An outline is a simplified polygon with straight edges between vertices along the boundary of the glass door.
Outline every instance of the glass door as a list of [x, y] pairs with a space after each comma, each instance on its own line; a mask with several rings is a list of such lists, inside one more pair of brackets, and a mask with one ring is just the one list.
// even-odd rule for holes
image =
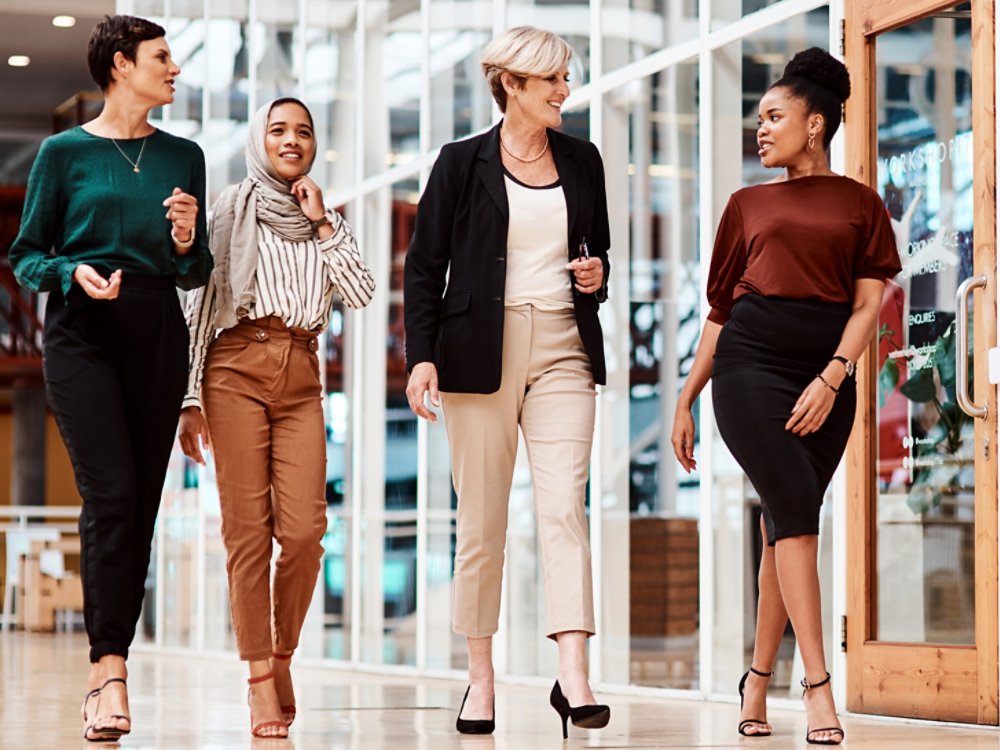
[[993, 2], [859, 1], [849, 3], [845, 45], [856, 93], [847, 115], [849, 166], [881, 195], [891, 216], [903, 270], [886, 288], [876, 339], [864, 361], [858, 422], [849, 451], [848, 590], [847, 639], [849, 709], [853, 711], [997, 724], [997, 532], [996, 397], [987, 381], [985, 352], [996, 343], [996, 275], [994, 177]]

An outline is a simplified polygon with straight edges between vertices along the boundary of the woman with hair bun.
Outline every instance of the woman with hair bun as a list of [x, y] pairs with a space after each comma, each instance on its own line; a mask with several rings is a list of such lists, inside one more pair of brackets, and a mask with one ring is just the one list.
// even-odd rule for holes
[[675, 455], [687, 472], [695, 467], [692, 404], [711, 377], [713, 403], [720, 434], [760, 495], [763, 513], [761, 523], [766, 540], [759, 575], [758, 615], [752, 664], [740, 682], [741, 710], [738, 732], [745, 736], [767, 736], [773, 731], [766, 719], [766, 688], [786, 624], [790, 617], [804, 664], [803, 695], [808, 717], [807, 743], [834, 745], [843, 742], [825, 663], [817, 561], [819, 514], [825, 491], [843, 454], [853, 424], [856, 402], [854, 366], [873, 338], [885, 282], [901, 270], [887, 211], [875, 190], [830, 170], [827, 153], [851, 87], [846, 67], [822, 49], [814, 48], [798, 53], [760, 100], [757, 139], [762, 166], [785, 170], [770, 182], [734, 192], [720, 220], [708, 280], [709, 313], [690, 375], [678, 399], [672, 436]]

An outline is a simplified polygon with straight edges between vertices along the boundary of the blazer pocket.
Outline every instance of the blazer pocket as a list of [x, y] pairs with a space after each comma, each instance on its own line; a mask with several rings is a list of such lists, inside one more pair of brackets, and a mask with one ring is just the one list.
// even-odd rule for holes
[[443, 302], [441, 317], [444, 318], [463, 313], [467, 311], [470, 305], [471, 292], [465, 291], [446, 296]]

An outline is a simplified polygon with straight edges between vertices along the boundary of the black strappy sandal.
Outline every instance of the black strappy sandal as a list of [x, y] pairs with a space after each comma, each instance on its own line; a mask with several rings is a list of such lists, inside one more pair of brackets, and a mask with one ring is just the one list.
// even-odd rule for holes
[[[840, 745], [845, 739], [845, 735], [844, 730], [840, 727], [831, 727], [812, 729], [807, 728], [806, 737], [807, 744], [822, 745]], [[808, 690], [821, 687], [828, 684], [831, 678], [830, 674], [828, 671], [825, 678], [818, 683], [810, 684], [805, 677], [799, 682], [803, 688], [803, 697]], [[817, 734], [822, 732], [829, 732], [839, 734], [840, 736], [839, 740], [827, 739], [819, 740], [811, 739], [812, 735]]]
[[[748, 737], [766, 737], [771, 735], [771, 729], [751, 733], [745, 732], [746, 728], [751, 726], [764, 728], [768, 727], [768, 722], [755, 719], [748, 719], [740, 722], [738, 727], [738, 731], [740, 735]], [[773, 671], [763, 672], [755, 669], [751, 666], [747, 672], [741, 678], [738, 689], [741, 700], [740, 707], [742, 712], [744, 700], [744, 691], [747, 680], [751, 672], [757, 676], [769, 678], [773, 675]]]
[[[101, 687], [90, 691], [85, 696], [81, 710], [85, 724], [89, 721], [87, 710], [87, 702], [94, 697], [98, 698], [97, 706], [94, 715], [95, 722], [87, 723], [84, 730], [84, 739], [90, 742], [117, 742], [121, 736], [129, 734], [131, 729], [121, 730], [116, 726], [110, 727], [96, 728], [95, 721], [100, 718], [100, 697], [104, 688], [112, 682], [120, 682], [125, 684], [126, 680], [122, 678], [110, 678]], [[131, 718], [123, 715], [112, 715], [106, 718], [116, 721], [121, 720], [128, 721], [131, 726]]]

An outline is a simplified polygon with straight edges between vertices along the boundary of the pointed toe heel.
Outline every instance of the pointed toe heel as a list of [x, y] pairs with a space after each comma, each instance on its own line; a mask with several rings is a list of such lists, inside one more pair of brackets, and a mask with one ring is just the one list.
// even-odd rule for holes
[[456, 722], [456, 730], [462, 734], [476, 734], [485, 735], [492, 734], [495, 729], [495, 700], [493, 706], [494, 719], [486, 720], [467, 720], [461, 718], [471, 687], [469, 685], [464, 696]]
[[561, 720], [563, 739], [568, 739], [568, 721], [579, 728], [598, 729], [607, 726], [610, 720], [610, 707], [603, 704], [589, 704], [576, 707], [571, 707], [568, 701], [563, 694], [557, 679], [550, 694], [550, 704], [559, 715]]

